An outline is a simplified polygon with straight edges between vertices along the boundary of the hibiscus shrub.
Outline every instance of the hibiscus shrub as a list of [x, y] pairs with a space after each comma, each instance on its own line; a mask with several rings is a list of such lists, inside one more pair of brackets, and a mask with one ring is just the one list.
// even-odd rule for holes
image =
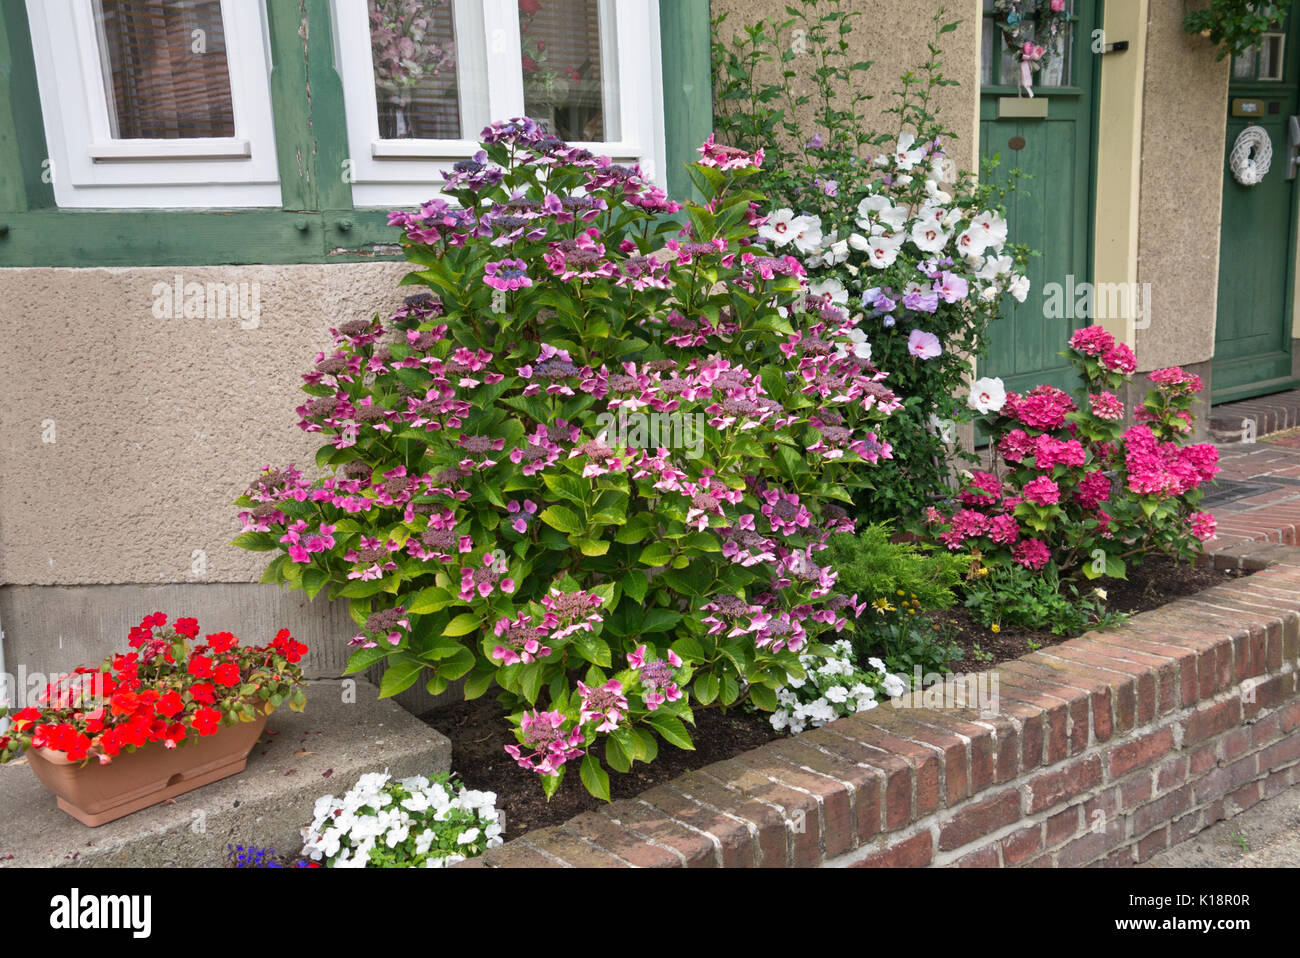
[[[767, 160], [755, 181], [775, 208], [758, 233], [776, 252], [797, 254], [808, 271], [811, 290], [862, 319], [854, 335], [859, 355], [890, 371], [889, 383], [905, 404], [880, 430], [895, 454], [871, 479], [870, 493], [858, 495], [859, 514], [873, 521], [915, 515], [949, 484], [957, 424], [971, 418], [959, 400], [1005, 293], [1023, 302], [1028, 295], [1027, 248], [1010, 244], [1002, 205], [1018, 178], [1014, 172], [1002, 187], [993, 184], [990, 166], [981, 185], [970, 174], [958, 172], [943, 145], [951, 136], [933, 111], [933, 94], [945, 84], [940, 48], [932, 42], [926, 64], [901, 78], [896, 105], [885, 110], [899, 123], [894, 134], [868, 134], [856, 108], [866, 97], [858, 80], [869, 64], [852, 62], [847, 40], [861, 11], [849, 11], [842, 0], [803, 0], [787, 8], [790, 17], [782, 22], [762, 20], [741, 30], [730, 42], [714, 41], [718, 135], [735, 146], [753, 150], [766, 145]], [[814, 94], [797, 96], [789, 80], [795, 74], [771, 69], [774, 62], [792, 69], [795, 30], [800, 31], [816, 67], [808, 71]], [[809, 138], [795, 118], [811, 99], [814, 131]], [[936, 13], [936, 38], [955, 28]], [[726, 15], [714, 23], [719, 35]]]
[[1004, 393], [998, 381], [979, 385], [990, 411], [985, 418], [995, 455], [993, 470], [975, 472], [952, 507], [927, 509], [928, 534], [951, 549], [968, 551], [990, 566], [1016, 564], [1035, 571], [1051, 566], [1065, 577], [1079, 571], [1088, 578], [1126, 576], [1126, 562], [1159, 553], [1189, 559], [1215, 531], [1214, 518], [1198, 509], [1202, 485], [1218, 474], [1218, 452], [1212, 444], [1183, 444], [1193, 429], [1192, 404], [1201, 384], [1199, 377], [1176, 367], [1149, 372], [1153, 387], [1133, 415], [1136, 424], [1124, 429], [1125, 407], [1119, 395], [1137, 368], [1133, 352], [1098, 325], [1075, 331], [1065, 354], [1084, 382], [1078, 402], [1057, 388], [1042, 384], [1024, 395]]
[[307, 648], [285, 629], [266, 646], [244, 646], [229, 632], [209, 634], [199, 644], [197, 619], [179, 617], [168, 627], [166, 614], [156, 611], [130, 630], [128, 644], [133, 651], [113, 656], [100, 667], [81, 667], [38, 692], [38, 705], [17, 710], [0, 736], [0, 764], [11, 760], [30, 747], [59, 751], [73, 762], [94, 758], [102, 765], [155, 741], [170, 749], [216, 733], [220, 726], [255, 720], [257, 709], [275, 709], [286, 701], [294, 711], [302, 711], [306, 700], [299, 663]]
[[564, 144], [525, 119], [485, 129], [482, 153], [446, 174], [445, 195], [413, 213], [392, 213], [415, 271], [405, 282], [429, 287], [388, 320], [346, 322], [307, 376], [300, 426], [328, 438], [316, 461], [334, 473], [312, 481], [293, 468], [266, 471], [243, 498], [241, 547], [278, 551], [264, 579], [347, 601], [358, 630], [349, 672], [386, 662], [381, 693], [393, 696], [421, 680], [434, 695], [461, 677], [471, 699], [498, 685], [517, 731], [510, 753], [554, 794], [567, 763], [582, 757], [581, 781], [607, 799], [607, 766], [622, 772], [657, 755], [657, 738], [690, 749], [691, 705], [750, 703], [772, 711], [788, 674], [802, 675], [798, 654], [824, 632], [847, 628], [860, 606], [836, 590], [836, 574], [816, 560], [828, 537], [854, 526], [842, 505], [874, 465], [891, 454], [872, 427], [899, 405], [879, 371], [853, 351], [854, 324], [838, 306], [807, 294], [800, 264], [753, 246], [761, 196], [746, 188], [763, 158], [707, 142], [689, 171], [709, 202], [685, 207], [686, 225], [667, 217], [683, 209], [631, 169]]

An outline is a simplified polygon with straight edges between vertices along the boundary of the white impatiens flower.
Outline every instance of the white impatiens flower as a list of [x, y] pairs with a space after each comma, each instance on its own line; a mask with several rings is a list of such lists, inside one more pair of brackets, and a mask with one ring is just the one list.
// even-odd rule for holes
[[904, 694], [907, 690], [907, 684], [905, 680], [898, 675], [890, 674], [885, 674], [883, 682], [883, 687], [885, 694], [891, 698], [895, 698]]
[[868, 659], [868, 664], [874, 669], [882, 673], [887, 672], [887, 667], [884, 661], [876, 657], [872, 657]]
[[983, 415], [999, 412], [1006, 403], [1006, 390], [1002, 379], [995, 377], [985, 377], [977, 380], [972, 384], [968, 404], [973, 409]]
[[915, 135], [909, 132], [905, 132], [900, 135], [894, 154], [894, 159], [899, 168], [905, 170], [910, 170], [925, 159], [926, 151], [923, 147], [912, 148], [916, 140]]

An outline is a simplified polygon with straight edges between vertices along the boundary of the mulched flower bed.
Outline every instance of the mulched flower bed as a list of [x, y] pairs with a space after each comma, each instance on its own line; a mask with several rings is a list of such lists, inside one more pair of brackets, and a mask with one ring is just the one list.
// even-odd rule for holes
[[[515, 741], [499, 705], [491, 694], [470, 702], [462, 701], [424, 713], [420, 718], [452, 739], [452, 767], [469, 787], [497, 793], [499, 806], [505, 813], [507, 840], [535, 829], [560, 824], [583, 812], [598, 810], [603, 803], [586, 792], [578, 778], [576, 765], [548, 804], [535, 776], [519, 768], [503, 749]], [[715, 709], [698, 709], [692, 735], [697, 749], [687, 752], [661, 742], [658, 758], [651, 764], [637, 763], [629, 774], [610, 773], [612, 798], [628, 799], [684, 773], [735, 756], [779, 737], [764, 715], [733, 708], [724, 714]], [[1241, 576], [1242, 572], [1154, 560], [1131, 570], [1128, 581], [1105, 580], [1111, 610], [1136, 613], [1146, 611]], [[972, 621], [964, 609], [957, 608], [931, 616], [945, 625], [966, 655], [951, 664], [952, 671], [982, 671], [1036, 649], [1055, 645], [1070, 637], [1010, 628], [996, 634]]]
[[[491, 693], [471, 702], [459, 702], [427, 712], [420, 718], [452, 739], [452, 768], [469, 787], [497, 793], [497, 807], [505, 811], [506, 840], [532, 830], [562, 823], [584, 811], [597, 811], [604, 803], [589, 794], [579, 779], [576, 761], [568, 770], [561, 786], [548, 804], [536, 775], [521, 769], [503, 748], [516, 742], [505, 721], [505, 713]], [[614, 799], [630, 798], [690, 771], [735, 756], [778, 737], [764, 715], [753, 714], [733, 707], [724, 714], [713, 708], [696, 710], [697, 725], [690, 731], [696, 750], [685, 751], [661, 741], [657, 758], [651, 763], [636, 763], [628, 774], [610, 773], [611, 794]]]
[[[1152, 610], [1181, 597], [1191, 596], [1212, 587], [1248, 574], [1236, 569], [1220, 570], [1207, 565], [1191, 565], [1159, 557], [1129, 569], [1128, 580], [1097, 580], [1107, 592], [1107, 608], [1114, 612], [1135, 613]], [[972, 619], [965, 609], [959, 606], [930, 616], [933, 621], [940, 623], [950, 632], [955, 643], [965, 651], [965, 657], [952, 663], [951, 670], [967, 672], [987, 670], [1000, 663], [1015, 659], [1036, 649], [1058, 644], [1080, 633], [1059, 636], [1046, 632], [1006, 627], [995, 633]]]

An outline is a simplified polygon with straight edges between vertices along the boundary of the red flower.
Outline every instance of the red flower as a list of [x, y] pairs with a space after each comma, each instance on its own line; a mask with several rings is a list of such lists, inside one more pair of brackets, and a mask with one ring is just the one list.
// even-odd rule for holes
[[191, 658], [188, 667], [188, 673], [198, 678], [210, 678], [213, 674], [213, 659], [198, 654], [194, 654]]
[[239, 667], [233, 663], [222, 663], [215, 668], [215, 680], [217, 684], [228, 687], [232, 687], [239, 684], [241, 679], [241, 675]]
[[174, 748], [187, 737], [187, 731], [183, 723], [178, 722], [168, 726], [161, 739], [165, 747], [169, 748]]
[[197, 683], [190, 688], [191, 696], [195, 702], [205, 705], [212, 705], [215, 701], [215, 691], [214, 686], [210, 683]]
[[165, 625], [167, 620], [167, 615], [159, 611], [145, 617], [141, 623], [141, 627], [150, 628], [161, 627]]
[[239, 639], [229, 632], [221, 632], [205, 636], [205, 640], [215, 654], [221, 654], [226, 652], [238, 645]]
[[177, 714], [184, 708], [184, 703], [179, 694], [174, 691], [170, 691], [162, 696], [159, 700], [156, 707], [158, 713], [168, 718], [174, 717]]
[[11, 721], [11, 728], [16, 732], [20, 732], [25, 731], [32, 727], [41, 716], [41, 711], [33, 707], [28, 707], [20, 711], [14, 715]]
[[194, 715], [191, 720], [192, 727], [202, 736], [210, 736], [216, 733], [220, 724], [221, 714], [214, 709], [208, 708], [200, 708]]
[[287, 629], [282, 629], [277, 634], [271, 646], [284, 658], [291, 663], [297, 663], [308, 650], [307, 646], [294, 640]]
[[175, 631], [193, 640], [197, 635], [198, 631], [198, 622], [196, 618], [178, 618], [174, 624]]
[[518, 6], [520, 11], [526, 15], [531, 16], [535, 16], [541, 9], [542, 5], [540, 0], [519, 0]]

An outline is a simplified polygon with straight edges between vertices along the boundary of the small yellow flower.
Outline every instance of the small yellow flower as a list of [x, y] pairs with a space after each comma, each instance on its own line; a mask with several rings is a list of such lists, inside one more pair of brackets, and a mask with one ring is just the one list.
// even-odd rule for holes
[[1000, 633], [1000, 624], [994, 623], [991, 627], [991, 631], [995, 633]]
[[897, 590], [896, 594], [899, 596], [904, 596], [906, 595], [905, 591], [900, 589], [901, 590]]
[[874, 601], [873, 606], [882, 614], [895, 610], [895, 607], [890, 604], [888, 600], [884, 598], [881, 598]]

